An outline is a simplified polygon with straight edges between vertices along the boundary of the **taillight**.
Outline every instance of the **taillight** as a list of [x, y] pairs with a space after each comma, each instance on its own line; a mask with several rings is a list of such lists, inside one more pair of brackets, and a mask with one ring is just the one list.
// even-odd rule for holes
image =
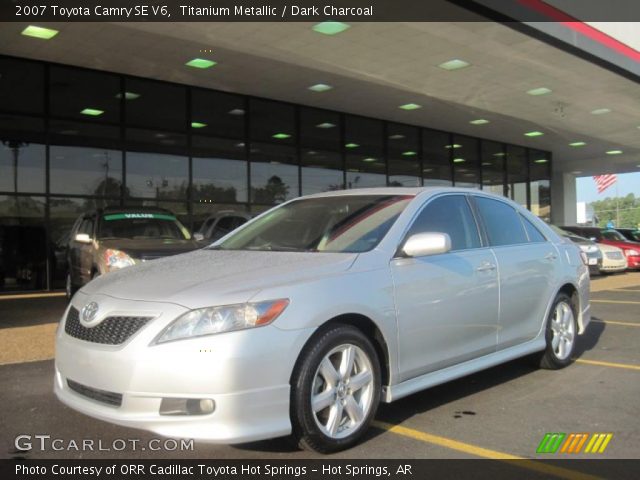
[[583, 251], [580, 251], [580, 255], [582, 260], [585, 265], [588, 265], [588, 258], [587, 254]]

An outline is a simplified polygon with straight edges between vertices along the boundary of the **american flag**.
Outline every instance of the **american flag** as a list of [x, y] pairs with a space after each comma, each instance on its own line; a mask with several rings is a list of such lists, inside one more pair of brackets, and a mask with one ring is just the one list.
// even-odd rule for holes
[[596, 184], [598, 193], [601, 193], [616, 182], [617, 178], [615, 174], [606, 174], [604, 175], [592, 176]]

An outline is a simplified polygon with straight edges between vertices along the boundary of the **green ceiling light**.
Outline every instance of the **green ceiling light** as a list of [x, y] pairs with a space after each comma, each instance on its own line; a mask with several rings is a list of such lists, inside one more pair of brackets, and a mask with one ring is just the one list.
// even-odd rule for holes
[[23, 35], [44, 40], [48, 40], [56, 36], [59, 32], [58, 30], [42, 27], [32, 25], [28, 25], [21, 33]]
[[350, 148], [350, 149], [359, 147], [359, 144], [355, 143], [348, 143], [344, 145], [346, 148]]
[[199, 58], [195, 58], [185, 63], [185, 65], [191, 67], [195, 68], [204, 69], [209, 68], [216, 65], [218, 63], [216, 62], [211, 60]]
[[414, 151], [406, 151], [401, 153], [403, 154], [401, 155], [406, 156], [414, 156], [418, 154]]
[[467, 67], [471, 65], [470, 63], [463, 60], [457, 59], [453, 59], [442, 63], [437, 66], [440, 68], [449, 71], [458, 70]]
[[317, 128], [326, 129], [332, 128], [336, 127], [336, 125], [332, 123], [328, 122], [324, 122], [317, 125], [316, 126]]
[[364, 157], [363, 162], [371, 163], [376, 161], [376, 159], [372, 157], [367, 157], [369, 158], [365, 158]]
[[538, 87], [540, 88], [535, 88], [527, 91], [526, 93], [533, 96], [539, 96], [547, 94], [552, 93], [552, 90], [548, 88], [544, 87]]
[[91, 108], [84, 108], [80, 113], [84, 115], [93, 116], [99, 116], [103, 114], [105, 112], [102, 110]]
[[621, 150], [610, 150], [606, 152], [606, 154], [611, 155], [618, 155], [623, 153], [623, 151]]
[[542, 158], [540, 159], [538, 159], [534, 160], [534, 163], [539, 164], [543, 164], [548, 163], [548, 159]]
[[490, 162], [482, 162], [481, 165], [484, 166], [492, 166], [494, 165]]
[[406, 103], [408, 104], [400, 105], [398, 108], [409, 111], [418, 109], [422, 108], [422, 106], [418, 104], [412, 103]]
[[498, 153], [494, 153], [493, 156], [499, 157], [503, 157], [507, 155], [503, 152], [496, 152]]
[[569, 143], [569, 146], [574, 147], [579, 147], [587, 145], [585, 144], [587, 143], [582, 141], [579, 141], [575, 142]]
[[311, 29], [315, 32], [330, 36], [338, 34], [345, 31], [350, 28], [350, 25], [345, 23], [332, 21], [325, 21], [314, 25]]
[[334, 88], [330, 85], [319, 83], [308, 87], [309, 90], [319, 93], [328, 91]]
[[607, 108], [601, 108], [590, 111], [592, 112], [590, 113], [594, 115], [599, 115], [606, 114], [611, 112], [611, 110]]
[[469, 122], [470, 124], [477, 125], [482, 125], [490, 123], [488, 120], [484, 119], [477, 119]]
[[[140, 97], [141, 95], [137, 93], [125, 91], [124, 96], [125, 100], [134, 100]], [[122, 93], [119, 93], [114, 97], [121, 100], [123, 97]]]
[[193, 121], [195, 122], [191, 122], [191, 127], [197, 129], [206, 127], [208, 125], [205, 123], [197, 122]]
[[446, 145], [445, 148], [448, 149], [457, 149], [462, 147], [462, 145], [458, 144], [452, 144], [450, 145]]
[[464, 163], [465, 161], [465, 159], [463, 158], [454, 158], [453, 161], [455, 163]]
[[524, 134], [525, 136], [532, 137], [536, 137], [544, 135], [544, 133], [539, 131], [532, 131]]
[[290, 134], [282, 133], [277, 133], [272, 136], [272, 137], [279, 140], [286, 139], [290, 138], [291, 136]]

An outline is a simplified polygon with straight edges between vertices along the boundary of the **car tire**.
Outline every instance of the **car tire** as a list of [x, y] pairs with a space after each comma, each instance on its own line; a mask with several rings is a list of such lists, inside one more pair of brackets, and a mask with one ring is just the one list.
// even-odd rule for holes
[[77, 291], [77, 287], [73, 284], [72, 279], [70, 272], [68, 272], [66, 276], [65, 287], [65, 291], [66, 297], [69, 301]]
[[566, 293], [559, 293], [555, 299], [547, 320], [545, 336], [546, 338], [546, 348], [540, 359], [540, 367], [547, 369], [557, 369], [564, 368], [572, 362], [572, 355], [575, 348], [577, 337], [577, 325], [575, 308], [571, 298]]
[[350, 325], [336, 324], [319, 332], [307, 345], [301, 354], [292, 375], [291, 406], [291, 416], [294, 438], [300, 448], [321, 453], [330, 453], [349, 448], [357, 443], [374, 417], [380, 401], [381, 391], [381, 376], [379, 360], [375, 349], [370, 340], [358, 329]]

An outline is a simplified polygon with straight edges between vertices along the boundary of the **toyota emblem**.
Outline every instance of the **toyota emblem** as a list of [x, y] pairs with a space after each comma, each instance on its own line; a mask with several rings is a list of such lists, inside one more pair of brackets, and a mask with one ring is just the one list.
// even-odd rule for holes
[[89, 323], [94, 320], [95, 317], [98, 310], [99, 306], [96, 302], [90, 302], [82, 308], [81, 313], [81, 318], [84, 323]]

